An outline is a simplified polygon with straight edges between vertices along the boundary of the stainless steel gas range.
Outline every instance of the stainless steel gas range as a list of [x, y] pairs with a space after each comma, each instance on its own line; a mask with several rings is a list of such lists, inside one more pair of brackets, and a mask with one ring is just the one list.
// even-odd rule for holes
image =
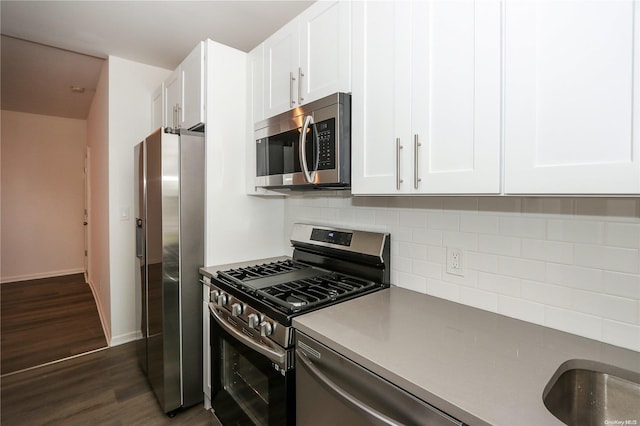
[[273, 259], [268, 262], [245, 262], [205, 275], [204, 281], [210, 289], [210, 364], [211, 404], [216, 415], [223, 425], [293, 425], [295, 421], [295, 383], [294, 330], [291, 325], [294, 316], [387, 288], [390, 280], [390, 234], [379, 233], [302, 224], [294, 224], [290, 241], [294, 249], [292, 258]]

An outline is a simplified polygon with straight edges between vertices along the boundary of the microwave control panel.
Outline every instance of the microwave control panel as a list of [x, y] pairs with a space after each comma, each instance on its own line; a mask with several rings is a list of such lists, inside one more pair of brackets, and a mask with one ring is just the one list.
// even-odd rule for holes
[[316, 129], [319, 147], [318, 166], [318, 170], [329, 170], [335, 168], [335, 136], [334, 132], [335, 126], [335, 118], [329, 119], [316, 123]]

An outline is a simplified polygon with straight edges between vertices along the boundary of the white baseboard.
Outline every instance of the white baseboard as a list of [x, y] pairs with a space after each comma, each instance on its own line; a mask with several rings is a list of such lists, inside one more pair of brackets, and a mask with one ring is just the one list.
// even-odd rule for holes
[[96, 303], [97, 309], [103, 330], [106, 340], [108, 346], [112, 346], [110, 344], [111, 337], [110, 333], [110, 329], [107, 325], [107, 323], [104, 316], [103, 311], [102, 305], [92, 281], [85, 279], [88, 283]]
[[112, 336], [110, 344], [111, 347], [120, 345], [141, 339], [142, 335], [140, 331], [135, 331], [137, 332], [132, 332], [123, 334], [118, 336]]
[[84, 273], [84, 268], [74, 268], [70, 269], [31, 274], [4, 277], [0, 278], [0, 284], [24, 281], [45, 278], [76, 274]]

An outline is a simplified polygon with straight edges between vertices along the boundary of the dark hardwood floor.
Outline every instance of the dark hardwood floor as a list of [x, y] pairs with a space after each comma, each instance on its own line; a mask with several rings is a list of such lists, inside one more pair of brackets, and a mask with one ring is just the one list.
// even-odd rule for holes
[[172, 418], [167, 417], [161, 410], [138, 363], [136, 355], [136, 341], [56, 363], [2, 377], [0, 388], [0, 422], [3, 426], [24, 425], [218, 425], [215, 417], [200, 404], [178, 413]]
[[0, 284], [0, 374], [2, 375], [106, 347], [107, 345], [95, 302], [89, 285], [85, 282], [83, 273], [71, 275], [11, 283]]

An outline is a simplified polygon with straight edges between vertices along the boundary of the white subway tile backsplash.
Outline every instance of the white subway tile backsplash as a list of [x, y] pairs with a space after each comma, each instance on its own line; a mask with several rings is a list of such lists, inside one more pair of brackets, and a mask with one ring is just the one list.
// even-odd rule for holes
[[499, 217], [499, 230], [501, 235], [529, 238], [544, 238], [546, 233], [546, 223], [543, 219], [509, 216]]
[[[315, 194], [293, 194], [285, 202], [285, 229], [290, 231], [292, 223], [300, 221], [391, 232], [391, 274], [392, 284], [490, 311], [640, 351], [640, 199], [477, 197], [352, 197], [348, 192], [332, 191]], [[446, 247], [462, 247], [465, 268], [463, 277], [446, 273]]]
[[589, 338], [598, 340], [602, 340], [602, 319], [596, 316], [549, 306], [545, 306], [545, 320], [544, 324], [550, 327]]
[[464, 232], [471, 232], [487, 234], [498, 234], [498, 217], [486, 215], [476, 215], [464, 214], [460, 216], [460, 230]]
[[498, 258], [498, 273], [503, 275], [521, 278], [531, 280], [543, 281], [545, 277], [545, 263], [538, 261], [512, 257], [504, 257], [502, 256]]
[[513, 237], [498, 235], [486, 235], [480, 234], [478, 242], [478, 251], [493, 254], [517, 257], [521, 255], [521, 239]]
[[419, 245], [407, 242], [398, 242], [398, 252], [399, 256], [412, 259], [423, 260], [427, 260], [427, 249], [424, 245]]
[[412, 273], [429, 278], [442, 279], [442, 265], [438, 263], [414, 260], [412, 264]]
[[537, 324], [544, 324], [545, 318], [545, 305], [526, 300], [507, 296], [499, 295], [498, 298], [498, 310], [497, 312], [503, 315]]
[[633, 299], [640, 300], [640, 275], [632, 274], [628, 274], [605, 271], [603, 278], [603, 292], [612, 295]]
[[431, 262], [436, 262], [442, 265], [446, 265], [446, 248], [443, 247], [427, 246], [427, 259]]
[[478, 288], [483, 290], [492, 292], [498, 294], [517, 297], [521, 297], [521, 279], [499, 275], [480, 272], [478, 275]]
[[375, 223], [383, 225], [399, 225], [399, 214], [396, 210], [382, 209], [377, 209], [375, 212]]
[[428, 245], [441, 246], [443, 238], [443, 232], [438, 230], [424, 229], [413, 229], [413, 240], [415, 243]]
[[522, 257], [531, 259], [540, 260], [557, 263], [572, 264], [573, 262], [573, 245], [569, 243], [541, 240], [522, 239]]
[[566, 286], [574, 288], [598, 292], [602, 290], [603, 284], [603, 271], [598, 269], [586, 268], [576, 266], [547, 263], [546, 266], [546, 282]]
[[640, 327], [624, 323], [608, 320], [603, 320], [602, 341], [618, 346], [625, 347], [636, 351], [640, 351]]
[[574, 204], [572, 199], [560, 198], [523, 198], [522, 212], [525, 214], [550, 216], [551, 215], [569, 215], [573, 214], [573, 208]]
[[575, 214], [583, 216], [591, 216], [597, 218], [605, 216], [617, 220], [630, 220], [635, 221], [638, 217], [638, 202], [636, 198], [616, 198], [612, 199], [590, 198], [581, 198], [576, 200], [576, 205]]
[[407, 211], [399, 211], [399, 221], [402, 226], [410, 227], [415, 228], [422, 228], [426, 227], [427, 222], [427, 218], [424, 212], [418, 211], [414, 211], [411, 210]]
[[449, 211], [455, 211], [468, 212], [472, 213], [477, 214], [478, 210], [478, 199], [471, 197], [445, 197], [443, 201], [443, 209]]
[[575, 244], [575, 264], [582, 266], [587, 266], [599, 269], [632, 273], [636, 274], [640, 272], [638, 262], [638, 249], [627, 249], [597, 245]]
[[459, 302], [471, 306], [481, 309], [493, 312], [498, 312], [498, 295], [494, 293], [474, 288], [466, 287], [459, 287]]
[[478, 201], [478, 209], [480, 214], [487, 214], [494, 215], [498, 213], [520, 213], [521, 209], [521, 199], [516, 197], [481, 197]]
[[460, 216], [458, 214], [450, 213], [428, 213], [427, 223], [429, 228], [434, 229], [454, 231], [459, 231]]
[[547, 220], [547, 227], [546, 236], [548, 240], [582, 243], [601, 243], [603, 240], [604, 230], [603, 232], [604, 224], [598, 221], [587, 221], [570, 218], [568, 219]]
[[444, 231], [443, 234], [443, 246], [448, 247], [460, 248], [461, 249], [473, 251], [477, 251], [478, 243], [478, 235], [473, 233], [458, 232]]
[[640, 223], [609, 223], [605, 225], [605, 244], [609, 246], [613, 246], [631, 248], [640, 248]]
[[628, 323], [635, 324], [637, 316], [637, 304], [635, 300], [614, 296], [604, 295], [596, 293], [577, 290], [574, 290], [573, 309], [580, 312], [598, 316], [604, 318]]
[[427, 294], [456, 302], [460, 301], [459, 300], [459, 288], [457, 285], [439, 280], [433, 279], [427, 279]]
[[498, 256], [494, 255], [477, 252], [465, 252], [466, 260], [466, 265], [468, 269], [492, 273], [497, 273], [498, 267]]
[[398, 272], [398, 278], [397, 283], [402, 283], [402, 287], [425, 294], [427, 293], [427, 278], [413, 274], [409, 274], [401, 272]]
[[573, 306], [573, 298], [575, 290], [567, 287], [527, 280], [522, 280], [522, 298], [528, 300], [546, 305], [554, 306], [569, 309]]

